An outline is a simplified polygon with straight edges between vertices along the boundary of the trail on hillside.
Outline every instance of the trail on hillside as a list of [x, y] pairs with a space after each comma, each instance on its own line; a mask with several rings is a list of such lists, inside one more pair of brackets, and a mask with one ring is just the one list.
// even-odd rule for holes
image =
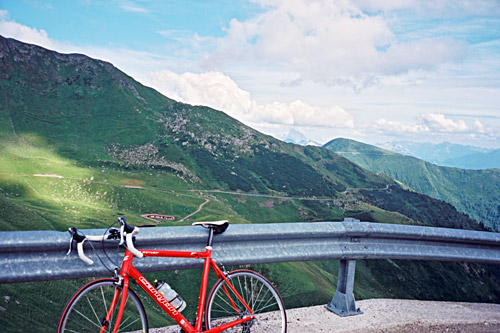
[[190, 214], [179, 220], [179, 222], [182, 222], [194, 215], [202, 210], [203, 206], [210, 202], [209, 198], [208, 200], [207, 198], [206, 201], [199, 205], [198, 209], [194, 212]]

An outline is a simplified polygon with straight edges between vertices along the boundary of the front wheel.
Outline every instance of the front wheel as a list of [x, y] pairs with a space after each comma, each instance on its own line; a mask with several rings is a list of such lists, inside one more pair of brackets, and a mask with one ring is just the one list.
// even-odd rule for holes
[[[117, 279], [100, 279], [89, 283], [78, 290], [66, 306], [59, 322], [58, 332], [99, 332], [105, 320], [115, 293], [121, 294], [122, 287], [116, 284]], [[129, 288], [125, 307], [118, 331], [119, 332], [148, 332], [148, 326], [146, 314], [144, 307], [138, 296], [133, 290]], [[104, 332], [111, 332], [115, 325], [115, 321], [119, 306], [117, 305]]]
[[[260, 332], [285, 333], [287, 329], [287, 325], [285, 308], [282, 300], [278, 292], [268, 280], [258, 273], [248, 270], [239, 270], [228, 273], [227, 277], [229, 282], [241, 296], [249, 307], [255, 318], [240, 325], [233, 327], [224, 332], [240, 332], [244, 333], [253, 332]], [[205, 312], [205, 322], [208, 329], [249, 316], [250, 312], [234, 293], [224, 279], [220, 279], [215, 285], [209, 294]]]

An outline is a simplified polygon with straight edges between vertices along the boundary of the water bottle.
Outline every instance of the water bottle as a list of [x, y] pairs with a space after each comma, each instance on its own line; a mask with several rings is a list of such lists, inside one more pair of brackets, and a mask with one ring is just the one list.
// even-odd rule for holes
[[170, 302], [179, 312], [183, 311], [186, 306], [186, 302], [178, 295], [176, 291], [171, 288], [165, 281], [159, 280], [161, 281], [155, 280], [155, 287], [161, 295]]

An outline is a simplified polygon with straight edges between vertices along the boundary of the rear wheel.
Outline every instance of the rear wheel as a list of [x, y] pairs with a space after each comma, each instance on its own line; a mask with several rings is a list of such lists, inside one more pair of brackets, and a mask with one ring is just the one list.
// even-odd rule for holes
[[[238, 270], [228, 274], [227, 278], [231, 284], [241, 296], [248, 305], [255, 318], [243, 324], [232, 327], [224, 332], [262, 332], [285, 333], [287, 329], [286, 314], [283, 302], [277, 291], [271, 283], [261, 275], [255, 272], [248, 270]], [[250, 314], [248, 310], [229, 287], [225, 280], [220, 279], [213, 288], [208, 297], [205, 314], [205, 322], [208, 329], [242, 318], [246, 317]]]
[[[114, 295], [116, 290], [119, 290], [121, 295], [121, 286], [118, 286], [115, 279], [102, 279], [93, 281], [81, 288], [72, 298], [66, 306], [64, 310], [59, 323], [58, 332], [98, 332], [101, 328], [104, 322]], [[148, 327], [146, 313], [143, 305], [136, 293], [130, 287], [128, 290], [126, 304], [118, 331], [121, 332], [148, 332]], [[118, 303], [104, 332], [110, 332], [113, 330], [119, 306]]]

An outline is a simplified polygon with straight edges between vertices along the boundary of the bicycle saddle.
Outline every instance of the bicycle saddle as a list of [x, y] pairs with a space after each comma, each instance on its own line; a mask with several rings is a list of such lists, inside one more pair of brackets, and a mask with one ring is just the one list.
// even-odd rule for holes
[[224, 232], [227, 228], [229, 224], [227, 220], [223, 220], [219, 221], [213, 221], [195, 222], [191, 224], [194, 225], [200, 225], [206, 228], [213, 228], [215, 234], [220, 234]]

